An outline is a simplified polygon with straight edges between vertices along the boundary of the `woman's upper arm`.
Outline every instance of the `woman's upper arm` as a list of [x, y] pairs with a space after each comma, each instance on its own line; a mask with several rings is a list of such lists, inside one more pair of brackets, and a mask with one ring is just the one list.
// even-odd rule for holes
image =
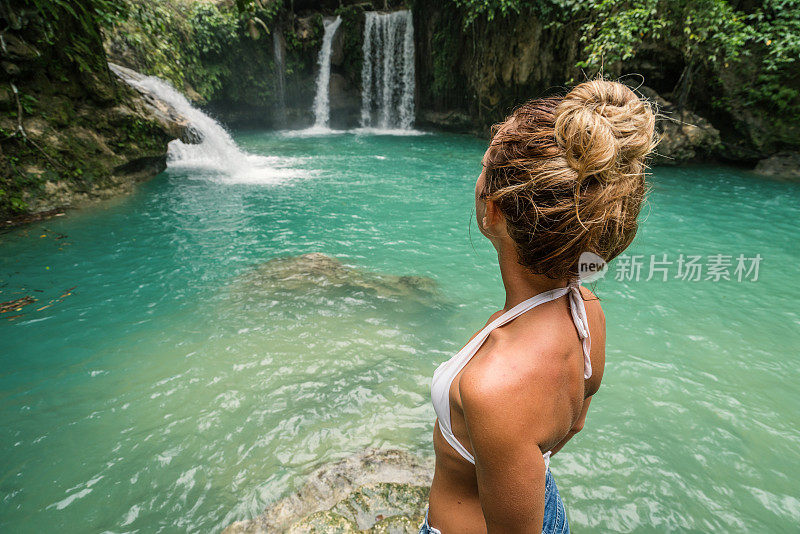
[[[497, 380], [466, 372], [460, 382], [460, 394], [475, 461], [479, 495], [488, 533], [540, 532], [542, 527], [545, 497], [545, 465], [535, 428], [543, 428], [544, 421], [536, 420], [548, 411], [546, 393], [531, 393], [529, 387], [522, 398], [513, 383], [509, 386], [507, 377]], [[542, 395], [541, 399], [532, 398], [531, 395]]]

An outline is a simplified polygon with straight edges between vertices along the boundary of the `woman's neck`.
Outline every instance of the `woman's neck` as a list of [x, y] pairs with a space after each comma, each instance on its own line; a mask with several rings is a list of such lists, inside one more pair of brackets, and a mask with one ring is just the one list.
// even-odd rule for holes
[[502, 278], [506, 294], [506, 298], [503, 311], [509, 310], [518, 304], [542, 292], [566, 286], [568, 279], [555, 279], [542, 275], [533, 274], [519, 263], [515, 247], [500, 247], [498, 254], [498, 259]]

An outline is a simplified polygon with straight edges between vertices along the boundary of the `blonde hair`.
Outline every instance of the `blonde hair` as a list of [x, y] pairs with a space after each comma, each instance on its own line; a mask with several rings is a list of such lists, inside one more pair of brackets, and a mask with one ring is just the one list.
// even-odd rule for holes
[[503, 121], [492, 128], [493, 138], [485, 159], [485, 188], [482, 196], [496, 204], [505, 217], [509, 234], [516, 244], [520, 263], [533, 272], [556, 278], [576, 276], [579, 254], [590, 251], [609, 261], [621, 253], [633, 241], [637, 228], [637, 218], [646, 193], [645, 176], [647, 158], [655, 146], [655, 111], [649, 102], [640, 98], [628, 87], [620, 83], [598, 79], [577, 85], [564, 97], [532, 100], [522, 105]]

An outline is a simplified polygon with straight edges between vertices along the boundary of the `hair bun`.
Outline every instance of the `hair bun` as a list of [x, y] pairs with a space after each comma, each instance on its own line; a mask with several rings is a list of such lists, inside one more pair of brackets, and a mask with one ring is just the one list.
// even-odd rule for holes
[[568, 165], [577, 172], [579, 183], [589, 177], [595, 177], [603, 182], [612, 182], [622, 177], [641, 174], [645, 167], [645, 159], [655, 146], [655, 116], [651, 103], [640, 98], [628, 87], [620, 83], [598, 79], [582, 83], [571, 90], [556, 107], [554, 131], [557, 144], [563, 149]]

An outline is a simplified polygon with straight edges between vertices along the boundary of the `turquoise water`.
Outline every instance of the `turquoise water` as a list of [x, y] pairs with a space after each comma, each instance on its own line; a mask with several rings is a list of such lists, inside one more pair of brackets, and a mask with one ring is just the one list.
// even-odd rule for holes
[[[38, 302], [0, 316], [0, 532], [217, 531], [232, 521], [253, 516], [297, 486], [313, 467], [371, 446], [396, 447], [430, 455], [433, 411], [428, 402], [428, 378], [438, 363], [452, 355], [504, 300], [492, 251], [470, 223], [474, 182], [485, 142], [470, 137], [435, 135], [400, 137], [340, 135], [317, 139], [245, 132], [236, 139], [249, 152], [290, 157], [296, 176], [266, 183], [235, 183], [201, 171], [171, 170], [142, 185], [131, 197], [0, 234], [0, 302], [31, 294]], [[799, 185], [761, 180], [743, 171], [717, 167], [657, 168], [641, 231], [629, 253], [645, 257], [641, 280], [616, 280], [616, 266], [596, 286], [609, 322], [605, 382], [592, 404], [586, 428], [551, 462], [574, 532], [794, 532], [800, 517], [797, 479], [800, 462], [798, 267]], [[439, 289], [426, 303], [365, 293], [335, 294], [323, 288], [272, 293], [253, 286], [248, 274], [265, 260], [320, 251], [365, 272], [432, 277]], [[674, 261], [681, 255], [762, 255], [757, 281], [686, 281], [678, 279], [645, 281], [652, 253]]]

